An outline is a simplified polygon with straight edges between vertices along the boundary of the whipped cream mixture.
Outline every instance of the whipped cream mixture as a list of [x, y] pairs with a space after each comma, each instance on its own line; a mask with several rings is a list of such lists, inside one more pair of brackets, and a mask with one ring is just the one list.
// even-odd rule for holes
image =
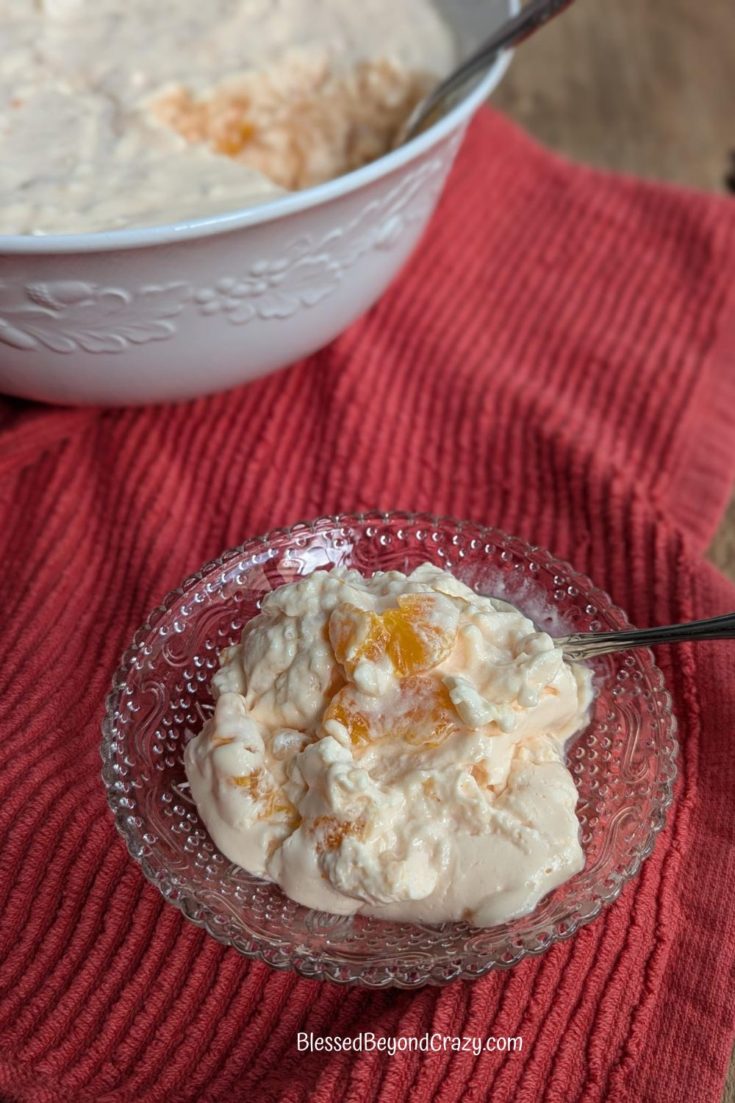
[[215, 713], [185, 750], [185, 766], [192, 794], [210, 834], [225, 855], [252, 873], [276, 881], [293, 900], [321, 911], [430, 923], [466, 920], [477, 926], [493, 925], [531, 911], [545, 894], [584, 867], [575, 809], [578, 794], [563, 758], [564, 741], [584, 724], [591, 699], [590, 671], [565, 662], [560, 648], [512, 605], [479, 595], [447, 573], [427, 563], [408, 575], [389, 571], [367, 579], [348, 569], [321, 571], [269, 593], [238, 644], [224, 651], [213, 681]]
[[452, 35], [427, 0], [186, 0], [0, 0], [0, 234], [93, 231], [168, 222], [234, 210], [343, 173], [386, 151], [397, 128], [431, 81], [451, 68], [454, 52]]

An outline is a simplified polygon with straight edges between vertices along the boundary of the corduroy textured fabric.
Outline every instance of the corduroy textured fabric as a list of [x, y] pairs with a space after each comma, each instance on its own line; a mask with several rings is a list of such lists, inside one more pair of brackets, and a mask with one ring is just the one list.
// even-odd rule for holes
[[[675, 804], [652, 857], [605, 915], [569, 941], [511, 971], [437, 990], [371, 992], [308, 981], [239, 958], [180, 917], [146, 882], [116, 836], [99, 777], [99, 721], [111, 674], [134, 629], [164, 592], [211, 556], [257, 532], [323, 513], [366, 508], [427, 510], [488, 522], [546, 546], [592, 576], [642, 626], [735, 609], [735, 593], [702, 558], [735, 478], [735, 209], [731, 202], [577, 169], [538, 148], [507, 122], [485, 111], [473, 127], [430, 233], [397, 285], [363, 321], [310, 360], [239, 391], [178, 407], [126, 411], [50, 410], [5, 399], [0, 408], [0, 679], [2, 871], [0, 898], [0, 1097], [5, 1101], [420, 1101], [650, 1101], [694, 1103], [719, 1100], [734, 1029], [735, 901], [735, 683], [731, 644], [688, 646], [659, 655], [680, 718], [682, 752]], [[521, 1052], [402, 1054], [297, 1053], [295, 1032], [522, 1036]]]

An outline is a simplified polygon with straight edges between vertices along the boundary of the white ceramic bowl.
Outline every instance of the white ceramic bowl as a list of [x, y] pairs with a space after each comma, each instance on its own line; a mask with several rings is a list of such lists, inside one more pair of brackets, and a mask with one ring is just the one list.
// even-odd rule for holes
[[[180, 400], [234, 386], [289, 364], [323, 346], [355, 320], [379, 298], [413, 250], [435, 208], [471, 116], [500, 80], [509, 61], [506, 55], [456, 110], [412, 143], [345, 177], [250, 209], [202, 220], [137, 230], [36, 237], [0, 236], [0, 391], [56, 403], [125, 404]], [[518, 5], [518, 0], [443, 0], [438, 3], [457, 32], [462, 52], [471, 49]]]

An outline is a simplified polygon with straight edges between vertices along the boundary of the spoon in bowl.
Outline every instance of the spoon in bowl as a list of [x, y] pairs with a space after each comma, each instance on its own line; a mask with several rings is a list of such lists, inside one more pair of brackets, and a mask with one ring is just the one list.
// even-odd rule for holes
[[394, 142], [394, 148], [404, 144], [414, 138], [450, 111], [470, 89], [471, 85], [487, 72], [501, 51], [519, 45], [572, 3], [572, 0], [532, 0], [517, 15], [504, 22], [482, 46], [466, 59], [422, 99], [401, 128]]
[[648, 647], [653, 645], [726, 639], [735, 639], [735, 612], [721, 616], [664, 627], [575, 634], [555, 639], [555, 643], [562, 647], [565, 657], [572, 661], [581, 661], [603, 655], [638, 647]]

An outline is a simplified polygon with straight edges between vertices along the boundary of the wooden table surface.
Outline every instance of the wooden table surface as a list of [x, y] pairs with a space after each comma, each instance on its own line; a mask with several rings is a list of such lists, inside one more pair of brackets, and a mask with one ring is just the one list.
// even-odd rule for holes
[[[732, 0], [579, 0], [574, 6], [519, 49], [508, 74], [493, 98], [494, 104], [509, 114], [542, 142], [572, 158], [602, 167], [725, 193], [735, 153], [735, 16]], [[711, 559], [735, 581], [735, 499], [712, 546]]]
[[[492, 101], [544, 143], [571, 158], [605, 168], [724, 193], [735, 165], [735, 6], [732, 0], [586, 0], [577, 0], [574, 6], [520, 49], [507, 76]], [[735, 581], [735, 497], [709, 552], [713, 562]], [[735, 1103], [735, 1055], [722, 1102]]]

